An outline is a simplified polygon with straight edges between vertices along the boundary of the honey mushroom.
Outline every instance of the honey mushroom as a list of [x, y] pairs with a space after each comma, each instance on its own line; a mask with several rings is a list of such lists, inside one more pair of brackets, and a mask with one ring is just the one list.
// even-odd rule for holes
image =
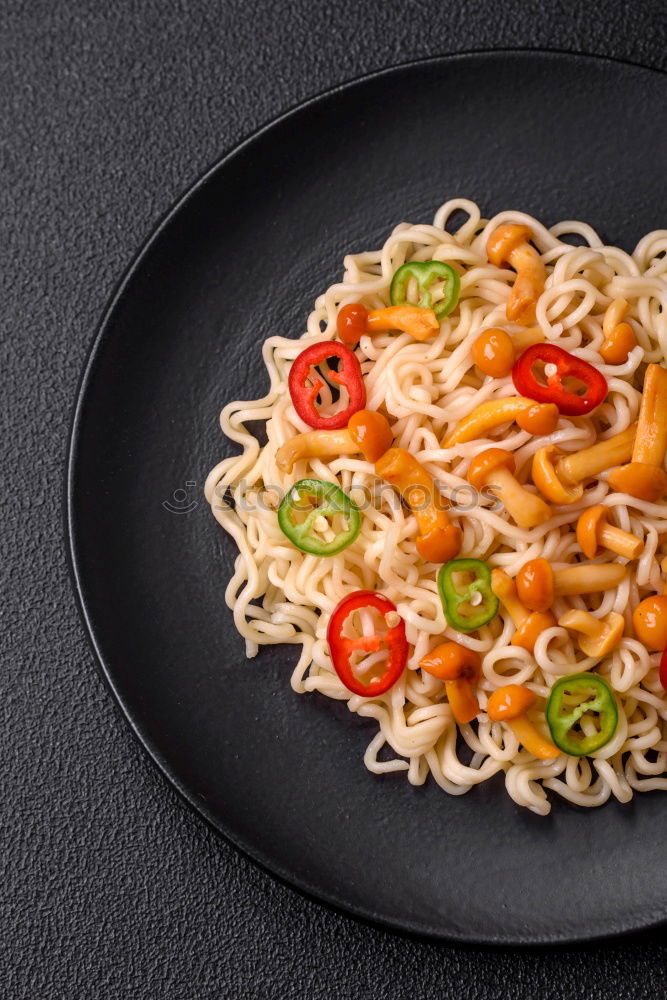
[[481, 659], [478, 653], [450, 640], [437, 646], [421, 660], [419, 666], [423, 671], [444, 681], [445, 689], [452, 713], [458, 724], [470, 723], [480, 712], [480, 707], [473, 688], [481, 674]]
[[641, 601], [635, 609], [632, 616], [633, 626], [638, 639], [650, 650], [663, 650], [667, 645], [667, 556], [661, 560], [661, 569], [665, 578], [662, 593], [648, 596]]
[[640, 602], [633, 612], [632, 619], [634, 629], [638, 639], [650, 650], [663, 650], [667, 644], [667, 594], [663, 593], [649, 596]]
[[538, 698], [531, 690], [521, 685], [509, 684], [497, 689], [489, 698], [487, 708], [488, 716], [491, 721], [506, 723], [514, 733], [521, 744], [536, 757], [547, 760], [559, 756], [560, 751], [540, 733], [527, 714]]
[[596, 505], [582, 512], [577, 522], [576, 535], [578, 543], [586, 556], [591, 559], [595, 558], [599, 547], [605, 548], [624, 558], [632, 560], [638, 557], [644, 551], [644, 541], [608, 522], [609, 509], [601, 505]]
[[446, 512], [437, 505], [435, 483], [425, 467], [404, 448], [390, 448], [376, 461], [375, 470], [377, 475], [396, 487], [416, 517], [419, 531], [415, 542], [418, 553], [428, 562], [446, 562], [456, 557], [460, 551], [462, 540], [461, 530], [450, 522]]
[[667, 491], [667, 475], [663, 467], [667, 445], [667, 370], [656, 364], [649, 364], [646, 370], [635, 441], [630, 463], [614, 469], [609, 473], [608, 481], [613, 490], [650, 502], [658, 501]]
[[442, 447], [447, 448], [484, 437], [490, 432], [507, 423], [514, 421], [524, 430], [536, 435], [552, 434], [556, 427], [560, 416], [556, 404], [542, 404], [523, 396], [509, 396], [501, 399], [484, 402], [460, 420], [455, 429], [444, 439]]
[[440, 325], [434, 310], [418, 306], [408, 305], [399, 305], [369, 310], [359, 302], [342, 307], [337, 318], [337, 328], [341, 341], [348, 346], [354, 346], [360, 339], [363, 334], [371, 335], [375, 333], [396, 330], [408, 333], [417, 341], [424, 341], [432, 337], [439, 331]]
[[493, 591], [509, 615], [516, 628], [511, 644], [525, 649], [532, 653], [537, 639], [542, 632], [556, 625], [556, 619], [550, 611], [540, 612], [532, 612], [522, 604], [517, 595], [515, 583], [504, 570], [495, 568], [492, 572], [491, 583]]
[[597, 477], [601, 473], [629, 459], [632, 455], [637, 427], [636, 422], [622, 432], [587, 448], [567, 455], [555, 445], [547, 445], [537, 451], [533, 458], [531, 475], [534, 483], [542, 495], [548, 500], [557, 505], [566, 505], [575, 503], [582, 499], [584, 490], [583, 484], [585, 480]]
[[492, 327], [481, 332], [474, 342], [471, 351], [473, 361], [477, 368], [485, 374], [495, 378], [501, 378], [509, 375], [517, 357], [531, 345], [544, 342], [545, 337], [539, 327], [527, 328], [512, 335], [502, 328]]
[[618, 645], [624, 632], [625, 621], [622, 615], [612, 611], [602, 619], [598, 619], [588, 611], [571, 609], [559, 618], [558, 625], [572, 630], [579, 633], [578, 644], [581, 650], [589, 657], [598, 658], [605, 655]]
[[366, 319], [368, 333], [380, 332], [396, 329], [410, 334], [415, 340], [423, 341], [428, 339], [441, 329], [434, 310], [412, 305], [397, 305], [374, 310], [369, 310]]
[[609, 590], [619, 585], [626, 575], [627, 567], [618, 563], [595, 564], [591, 563], [578, 563], [561, 570], [554, 570], [546, 559], [540, 557], [529, 561], [521, 569], [515, 578], [518, 597], [527, 608], [536, 611], [545, 611], [551, 607], [555, 597], [581, 595]]
[[627, 359], [630, 352], [636, 345], [637, 341], [632, 327], [626, 322], [622, 322], [628, 311], [628, 303], [624, 298], [614, 300], [606, 310], [602, 326], [604, 340], [600, 348], [600, 354], [607, 363], [616, 365], [624, 363]]
[[532, 231], [527, 225], [507, 224], [501, 226], [491, 234], [487, 242], [487, 255], [490, 263], [498, 267], [511, 267], [518, 273], [506, 303], [506, 315], [508, 320], [524, 327], [535, 323], [535, 308], [538, 300], [544, 289], [546, 278], [546, 269], [537, 250], [529, 242], [532, 237]]
[[514, 458], [510, 452], [497, 448], [489, 448], [473, 458], [468, 471], [468, 480], [475, 489], [480, 490], [486, 486], [500, 501], [518, 526], [528, 529], [543, 523], [551, 517], [551, 508], [538, 496], [525, 489], [514, 476], [515, 466]]
[[375, 462], [391, 445], [393, 436], [390, 425], [383, 415], [374, 411], [360, 410], [353, 414], [348, 422], [347, 428], [336, 430], [315, 430], [297, 435], [283, 444], [276, 452], [276, 464], [281, 471], [291, 473], [294, 463], [304, 459], [317, 458], [327, 458], [362, 453], [367, 461]]

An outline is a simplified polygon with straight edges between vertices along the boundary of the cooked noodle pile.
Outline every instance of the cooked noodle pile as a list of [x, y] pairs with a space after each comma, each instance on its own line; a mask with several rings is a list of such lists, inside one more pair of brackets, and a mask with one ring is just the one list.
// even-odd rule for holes
[[[588, 224], [565, 221], [548, 229], [527, 214], [506, 211], [485, 222], [476, 204], [459, 198], [442, 205], [432, 225], [399, 224], [380, 250], [345, 257], [345, 276], [318, 298], [300, 340], [271, 336], [262, 348], [271, 388], [261, 400], [229, 402], [220, 415], [224, 435], [241, 446], [242, 454], [221, 461], [207, 477], [206, 496], [218, 521], [240, 549], [225, 596], [250, 658], [265, 644], [289, 643], [302, 647], [291, 681], [295, 693], [314, 692], [347, 701], [350, 712], [377, 720], [378, 728], [363, 761], [374, 774], [405, 770], [411, 784], [422, 784], [430, 773], [444, 791], [458, 796], [502, 770], [512, 800], [543, 816], [550, 811], [547, 789], [581, 806], [599, 806], [612, 795], [624, 803], [637, 790], [667, 789], [667, 701], [658, 678], [659, 653], [651, 653], [631, 635], [631, 611], [643, 597], [663, 590], [660, 561], [667, 552], [667, 506], [611, 492], [605, 474], [588, 486], [580, 503], [554, 508], [550, 521], [529, 530], [517, 527], [490, 495], [474, 495], [465, 477], [472, 457], [499, 442], [515, 456], [518, 480], [527, 482], [533, 453], [547, 442], [509, 424], [489, 437], [445, 449], [440, 444], [461, 418], [482, 402], [517, 394], [510, 377], [486, 378], [472, 365], [471, 346], [481, 330], [494, 326], [519, 331], [506, 321], [505, 306], [516, 273], [490, 265], [485, 252], [488, 235], [504, 222], [529, 225], [549, 276], [537, 307], [537, 322], [546, 338], [599, 368], [609, 383], [608, 399], [589, 417], [562, 417], [550, 440], [568, 453], [625, 430], [638, 416], [644, 364], [667, 356], [667, 230], [646, 235], [631, 254], [604, 244]], [[504, 611], [473, 635], [456, 632], [446, 622], [436, 582], [437, 566], [420, 558], [415, 547], [416, 519], [387, 486], [378, 495], [374, 466], [359, 455], [299, 461], [289, 475], [276, 467], [275, 452], [286, 440], [311, 429], [296, 415], [286, 384], [291, 363], [308, 344], [336, 337], [336, 317], [342, 305], [360, 301], [370, 309], [388, 306], [390, 280], [401, 263], [434, 259], [450, 262], [461, 275], [459, 307], [442, 321], [438, 335], [424, 344], [399, 331], [362, 337], [356, 351], [364, 376], [368, 409], [381, 411], [391, 423], [395, 442], [420, 460], [452, 501], [450, 516], [463, 532], [462, 555], [480, 558], [514, 576], [527, 560], [542, 556], [557, 570], [582, 558], [574, 531], [579, 512], [594, 503], [613, 508], [617, 525], [645, 540], [645, 550], [619, 587], [599, 595], [556, 599], [553, 609], [557, 620], [570, 607], [590, 610], [598, 619], [614, 610], [625, 616], [629, 634], [600, 662], [584, 657], [571, 633], [556, 625], [540, 635], [533, 654], [510, 643], [515, 628]], [[522, 748], [509, 727], [490, 720], [484, 710], [490, 693], [509, 682], [525, 685], [544, 699], [557, 677], [593, 669], [612, 685], [619, 707], [619, 725], [611, 741], [592, 757], [538, 760]], [[333, 670], [325, 634], [330, 613], [343, 597], [359, 589], [380, 591], [396, 604], [411, 644], [407, 671], [385, 695], [370, 699], [350, 694]], [[286, 489], [306, 476], [336, 483], [362, 507], [362, 530], [353, 545], [328, 559], [304, 553], [289, 542], [279, 527], [275, 510]], [[483, 659], [478, 695], [482, 711], [475, 722], [457, 727], [439, 679], [419, 670], [420, 659], [446, 637], [479, 652]], [[637, 345], [622, 365], [606, 365], [600, 354], [604, 311], [615, 298], [626, 299]], [[247, 425], [258, 421], [265, 424], [267, 443], [263, 445]], [[606, 549], [595, 562], [620, 561]]]

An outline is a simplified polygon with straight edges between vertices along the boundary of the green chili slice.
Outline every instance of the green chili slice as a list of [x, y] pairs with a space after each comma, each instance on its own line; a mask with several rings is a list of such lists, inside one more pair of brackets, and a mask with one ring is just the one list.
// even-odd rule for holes
[[546, 706], [546, 717], [553, 741], [560, 750], [572, 756], [584, 756], [598, 751], [612, 739], [618, 724], [618, 709], [611, 688], [600, 676], [588, 673], [562, 677], [553, 686]]
[[469, 632], [477, 629], [491, 621], [498, 614], [499, 602], [491, 587], [491, 571], [489, 566], [481, 560], [470, 558], [462, 558], [449, 561], [440, 568], [438, 575], [438, 587], [445, 615], [450, 625], [460, 631]]
[[[390, 288], [391, 305], [406, 305], [409, 286], [412, 279], [417, 282], [420, 297], [417, 303], [412, 303], [421, 307], [433, 309], [438, 320], [450, 314], [457, 304], [460, 292], [460, 279], [455, 270], [447, 263], [435, 260], [421, 262], [407, 262], [397, 269], [393, 277]], [[442, 297], [433, 302], [432, 286], [442, 282]]]
[[[320, 556], [332, 556], [349, 546], [358, 536], [361, 526], [361, 516], [358, 508], [346, 494], [335, 484], [316, 479], [303, 479], [291, 486], [278, 508], [278, 523], [285, 536], [301, 551]], [[316, 522], [321, 516], [328, 520], [330, 529], [336, 532], [335, 537], [328, 541], [317, 534]]]

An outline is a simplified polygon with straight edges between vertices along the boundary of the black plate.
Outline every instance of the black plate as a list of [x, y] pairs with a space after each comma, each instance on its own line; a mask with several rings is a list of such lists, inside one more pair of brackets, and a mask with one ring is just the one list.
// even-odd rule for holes
[[231, 448], [220, 436], [217, 411], [230, 399], [259, 397], [267, 384], [260, 346], [269, 334], [299, 335], [316, 295], [341, 275], [343, 253], [378, 247], [399, 220], [430, 222], [437, 206], [451, 196], [471, 196], [488, 214], [506, 208], [522, 209], [549, 223], [570, 217], [591, 222], [608, 240], [630, 249], [645, 232], [666, 224], [667, 141], [664, 123], [667, 77], [638, 67], [583, 57], [530, 53], [495, 53], [457, 57], [396, 68], [322, 96], [267, 127], [218, 164], [182, 199], [136, 259], [105, 314], [83, 381], [74, 423], [69, 475], [69, 527], [77, 590], [102, 668], [134, 730], [170, 780], [210, 823], [272, 872], [325, 901], [393, 927], [470, 942], [533, 943], [590, 938], [649, 925], [667, 917], [667, 873], [663, 838], [667, 801], [660, 793], [637, 796], [631, 804], [584, 811], [559, 802], [546, 820], [519, 808], [506, 796], [501, 777], [462, 797], [449, 797], [432, 784], [415, 789], [401, 776], [372, 777], [361, 758], [376, 725], [350, 716], [345, 706], [316, 695], [296, 696], [288, 686], [295, 650], [271, 647], [248, 663], [223, 597], [236, 549], [210, 515], [201, 493], [206, 471]]

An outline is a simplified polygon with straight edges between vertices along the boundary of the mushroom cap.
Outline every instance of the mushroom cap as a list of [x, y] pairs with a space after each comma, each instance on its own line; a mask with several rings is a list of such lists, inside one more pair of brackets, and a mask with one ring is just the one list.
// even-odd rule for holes
[[555, 403], [540, 403], [536, 402], [517, 416], [516, 422], [520, 428], [536, 436], [544, 436], [553, 433], [557, 426], [561, 414]]
[[462, 543], [462, 533], [460, 528], [453, 524], [437, 524], [425, 534], [417, 536], [415, 542], [418, 553], [426, 562], [443, 563], [452, 560], [459, 554]]
[[637, 341], [632, 327], [626, 322], [619, 322], [610, 332], [605, 335], [605, 339], [599, 350], [602, 357], [608, 364], [621, 364], [626, 361], [630, 352], [636, 345]]
[[514, 684], [510, 684], [502, 687], [493, 692], [489, 698], [487, 708], [487, 714], [492, 721], [510, 721], [524, 714], [536, 702], [536, 695], [526, 687]]
[[554, 592], [553, 571], [548, 561], [541, 557], [529, 561], [522, 567], [517, 576], [516, 581], [517, 592], [520, 600], [526, 607], [534, 611], [544, 612], [548, 610], [553, 602]]
[[528, 226], [517, 224], [504, 224], [494, 231], [487, 240], [487, 256], [490, 263], [498, 267], [509, 267], [509, 257], [513, 250], [523, 243], [530, 241], [533, 235], [531, 230]]
[[541, 633], [557, 625], [554, 615], [549, 611], [545, 612], [534, 612], [527, 617], [517, 629], [511, 641], [511, 644], [526, 649], [532, 653], [537, 639]]
[[598, 547], [598, 532], [601, 526], [607, 521], [608, 509], [602, 505], [596, 505], [584, 511], [580, 516], [577, 523], [576, 532], [577, 541], [584, 554], [591, 559], [595, 558]]
[[566, 505], [578, 502], [583, 496], [583, 487], [580, 483], [573, 486], [566, 486], [558, 476], [553, 459], [561, 456], [565, 453], [554, 445], [547, 445], [537, 451], [533, 457], [532, 466], [532, 480], [542, 495], [553, 503], [560, 505]]
[[472, 682], [479, 678], [481, 670], [481, 659], [478, 653], [456, 642], [451, 641], [440, 644], [436, 647], [420, 661], [420, 668], [433, 676], [445, 681], [452, 681], [464, 679]]
[[608, 480], [610, 485], [614, 491], [625, 493], [648, 502], [657, 502], [667, 491], [667, 473], [660, 467], [637, 462], [632, 462], [626, 465], [615, 468], [609, 473]]
[[473, 343], [471, 350], [473, 362], [484, 374], [497, 378], [505, 377], [511, 373], [515, 357], [514, 344], [509, 334], [504, 329], [497, 327], [489, 327], [480, 334]]
[[516, 467], [513, 455], [508, 451], [498, 448], [489, 448], [472, 459], [468, 472], [468, 480], [475, 489], [481, 489], [486, 483], [491, 473], [499, 467], [505, 467], [510, 473], [514, 473]]
[[354, 442], [358, 445], [365, 459], [370, 462], [376, 462], [390, 448], [393, 438], [392, 430], [386, 418], [379, 412], [363, 409], [354, 413], [349, 419], [347, 429]]
[[633, 612], [632, 619], [634, 628], [639, 640], [651, 650], [663, 650], [667, 645], [667, 595], [658, 594], [649, 596], [640, 602]]

